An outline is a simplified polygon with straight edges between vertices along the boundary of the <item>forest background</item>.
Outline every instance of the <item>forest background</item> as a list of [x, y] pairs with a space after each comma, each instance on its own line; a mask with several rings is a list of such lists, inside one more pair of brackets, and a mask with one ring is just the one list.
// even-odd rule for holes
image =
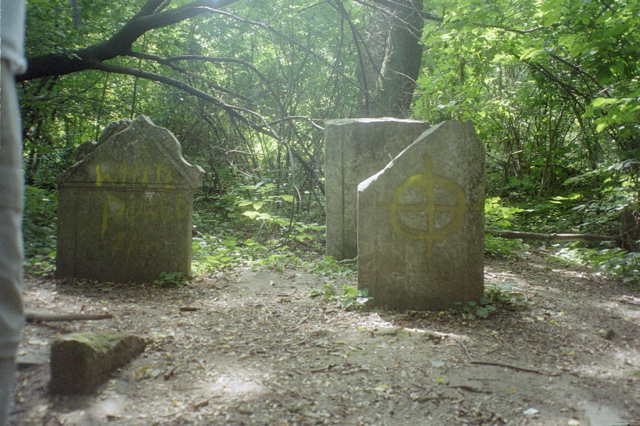
[[[176, 135], [189, 162], [204, 167], [206, 175], [195, 204], [194, 273], [202, 274], [249, 261], [277, 264], [301, 262], [324, 252], [324, 159], [323, 124], [326, 119], [388, 116], [419, 119], [435, 124], [448, 119], [472, 120], [487, 149], [487, 229], [547, 233], [576, 233], [609, 236], [608, 241], [547, 242], [553, 254], [572, 262], [586, 262], [637, 287], [640, 274], [640, 4], [634, 0], [494, 0], [394, 0], [243, 0], [177, 1], [28, 0], [26, 49], [30, 71], [18, 78], [24, 130], [24, 155], [27, 190], [24, 227], [28, 274], [49, 274], [55, 266], [56, 176], [74, 163], [74, 151], [81, 143], [98, 138], [103, 128], [113, 121], [144, 114]], [[513, 256], [528, 246], [521, 240], [486, 235], [484, 248], [490, 255]], [[325, 258], [315, 265], [334, 262]]]

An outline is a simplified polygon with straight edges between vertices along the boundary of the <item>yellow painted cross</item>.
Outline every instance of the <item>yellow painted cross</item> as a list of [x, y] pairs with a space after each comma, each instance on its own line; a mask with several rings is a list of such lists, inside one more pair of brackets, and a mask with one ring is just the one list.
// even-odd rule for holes
[[[455, 181], [433, 173], [432, 159], [428, 156], [424, 158], [425, 173], [412, 175], [400, 185], [395, 192], [391, 203], [379, 203], [378, 207], [389, 212], [389, 217], [395, 233], [401, 236], [414, 240], [427, 240], [427, 260], [431, 263], [433, 251], [433, 243], [444, 240], [446, 236], [457, 231], [461, 226], [468, 208], [464, 191]], [[402, 220], [402, 212], [426, 212], [426, 224], [425, 229], [418, 229], [407, 226]], [[400, 199], [407, 190], [412, 187], [421, 191], [426, 202], [415, 204], [401, 204]], [[452, 194], [456, 200], [456, 204], [438, 204], [436, 197], [436, 185], [441, 187]], [[450, 212], [454, 214], [447, 224], [439, 229], [436, 229], [436, 216], [437, 212]]]

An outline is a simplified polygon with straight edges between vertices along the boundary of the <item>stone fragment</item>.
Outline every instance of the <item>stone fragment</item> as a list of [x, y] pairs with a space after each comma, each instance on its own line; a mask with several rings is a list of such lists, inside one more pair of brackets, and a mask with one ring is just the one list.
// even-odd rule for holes
[[483, 293], [484, 246], [484, 148], [471, 122], [447, 121], [431, 128], [425, 132], [382, 170], [358, 185], [358, 289], [367, 289], [373, 306], [402, 310], [443, 310], [455, 306], [455, 302], [479, 301]]
[[107, 379], [115, 369], [119, 368], [144, 351], [147, 342], [141, 337], [117, 333], [75, 333], [59, 337], [53, 343], [51, 349], [51, 372], [50, 391], [54, 393], [70, 394], [91, 393], [95, 391], [99, 385]]
[[108, 126], [97, 143], [91, 142], [82, 146], [81, 160], [59, 176], [58, 241], [56, 277], [125, 282], [151, 282], [159, 278], [161, 273], [181, 273], [189, 277], [191, 265], [192, 212], [193, 194], [200, 184], [204, 173], [200, 167], [188, 164], [182, 156], [180, 144], [170, 131], [156, 126], [144, 115], [134, 120], [121, 120]]
[[350, 119], [330, 120], [325, 123], [325, 136], [326, 162], [325, 173], [327, 254], [338, 260], [355, 258], [357, 254], [357, 230], [356, 219], [357, 185], [383, 168], [399, 153], [412, 143], [421, 134], [430, 127], [427, 122], [389, 118], [364, 118], [362, 119]]

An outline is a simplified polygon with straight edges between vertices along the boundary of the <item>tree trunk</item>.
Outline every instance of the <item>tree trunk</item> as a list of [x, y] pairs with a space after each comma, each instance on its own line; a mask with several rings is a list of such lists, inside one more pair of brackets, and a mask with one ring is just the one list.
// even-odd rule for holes
[[423, 47], [420, 43], [424, 19], [421, 14], [423, 5], [423, 0], [397, 0], [397, 3], [387, 2], [388, 20], [388, 32], [386, 38], [384, 57], [375, 85], [374, 96], [375, 101], [370, 114], [375, 117], [388, 116], [402, 118], [410, 117], [412, 98], [421, 67]]

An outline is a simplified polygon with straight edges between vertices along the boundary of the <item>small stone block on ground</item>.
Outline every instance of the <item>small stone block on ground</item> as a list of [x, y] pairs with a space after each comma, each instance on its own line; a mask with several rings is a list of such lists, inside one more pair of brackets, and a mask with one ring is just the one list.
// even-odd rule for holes
[[82, 394], [94, 392], [100, 384], [106, 380], [114, 370], [124, 365], [144, 351], [148, 342], [141, 337], [119, 333], [73, 333], [59, 338], [54, 341], [51, 348], [51, 376], [50, 389], [51, 393], [72, 394]]

